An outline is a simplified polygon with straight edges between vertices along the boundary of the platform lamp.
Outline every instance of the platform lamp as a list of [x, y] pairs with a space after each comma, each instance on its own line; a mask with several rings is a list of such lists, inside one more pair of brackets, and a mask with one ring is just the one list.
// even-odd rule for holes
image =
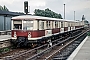
[[75, 10], [74, 12], [74, 21], [75, 19]]

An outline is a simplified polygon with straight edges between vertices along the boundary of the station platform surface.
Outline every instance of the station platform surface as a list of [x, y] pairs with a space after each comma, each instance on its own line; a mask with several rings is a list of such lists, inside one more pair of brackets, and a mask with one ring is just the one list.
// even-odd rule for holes
[[11, 35], [0, 35], [0, 41], [4, 41], [10, 39], [11, 39]]
[[81, 43], [75, 50], [69, 57], [67, 60], [90, 60], [90, 36], [87, 36]]

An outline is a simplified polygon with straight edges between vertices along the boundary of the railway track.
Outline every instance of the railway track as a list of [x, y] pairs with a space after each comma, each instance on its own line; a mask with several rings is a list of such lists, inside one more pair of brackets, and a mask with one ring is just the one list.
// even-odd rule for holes
[[[65, 47], [66, 47], [71, 44], [72, 42], [74, 42], [76, 39], [78, 39], [79, 37], [82, 36], [84, 33], [81, 33], [77, 35], [75, 37], [72, 37], [70, 41], [68, 41], [69, 39], [67, 39], [64, 41], [65, 43], [64, 43], [64, 45], [62, 45], [62, 42], [59, 43], [51, 47], [46, 50], [42, 52], [44, 54], [40, 56], [40, 54], [38, 54], [32, 57], [27, 59], [27, 60], [51, 60], [53, 56], [55, 56], [56, 54], [60, 53], [63, 49], [65, 49]], [[49, 51], [49, 52], [45, 53], [44, 52]], [[65, 42], [65, 41], [68, 41], [68, 42]], [[59, 45], [61, 43], [61, 45]], [[77, 38], [74, 38], [77, 37]], [[79, 35], [81, 35], [79, 36]], [[58, 45], [59, 45], [59, 46]]]
[[2, 53], [0, 55], [0, 59], [4, 59], [6, 57], [17, 55], [19, 54], [27, 51], [31, 49], [30, 48], [26, 49], [27, 48], [16, 48], [18, 49], [13, 49], [8, 52]]
[[[28, 52], [28, 50], [28, 49], [23, 50], [25, 49], [16, 49], [4, 54], [2, 54], [0, 58], [4, 57], [6, 58], [5, 59], [11, 58], [9, 59], [14, 59], [20, 57], [18, 56], [23, 56], [24, 54], [28, 55], [27, 54], [29, 51], [31, 53], [30, 55], [30, 56], [33, 55], [32, 53], [37, 53], [37, 51], [42, 50], [44, 50], [44, 48], [42, 47], [44, 47], [48, 45], [49, 44], [44, 44], [46, 45], [43, 45], [39, 47], [32, 49], [30, 51], [30, 48]], [[53, 41], [54, 42], [57, 40]], [[43, 49], [40, 49], [42, 48], [43, 48]], [[5, 56], [6, 56], [7, 57], [5, 57]]]
[[[73, 37], [69, 36], [71, 37], [66, 36], [64, 39], [63, 37], [55, 40], [51, 42], [53, 43], [52, 47], [48, 47], [47, 48], [48, 44], [45, 44], [39, 47], [33, 49], [27, 50], [24, 51], [24, 50], [17, 53], [14, 53], [13, 55], [3, 58], [5, 60], [45, 60], [46, 58], [46, 60], [50, 59], [55, 55], [66, 47], [70, 44], [75, 40], [75, 37], [78, 37], [80, 34], [85, 33], [87, 32], [82, 31], [84, 32], [82, 32], [79, 34]], [[73, 33], [76, 34], [76, 33], [77, 32]], [[71, 39], [71, 40], [70, 41], [70, 39]], [[49, 53], [49, 54], [48, 55], [48, 53]]]
[[87, 35], [88, 34], [81, 35], [84, 36], [77, 39], [68, 46], [63, 50], [55, 56], [54, 55], [53, 60], [67, 60], [67, 59], [71, 54], [78, 46], [84, 39]]

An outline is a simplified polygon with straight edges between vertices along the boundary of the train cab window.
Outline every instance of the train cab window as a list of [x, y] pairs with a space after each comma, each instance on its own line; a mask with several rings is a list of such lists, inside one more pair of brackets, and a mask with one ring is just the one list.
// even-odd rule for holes
[[25, 20], [27, 21], [23, 21], [23, 30], [33, 30], [33, 21]]
[[14, 24], [14, 29], [22, 29], [22, 24]]
[[20, 20], [15, 21], [15, 19], [13, 23], [14, 27], [13, 29], [18, 30], [18, 29], [21, 30], [22, 28], [22, 21], [21, 20], [19, 21]]

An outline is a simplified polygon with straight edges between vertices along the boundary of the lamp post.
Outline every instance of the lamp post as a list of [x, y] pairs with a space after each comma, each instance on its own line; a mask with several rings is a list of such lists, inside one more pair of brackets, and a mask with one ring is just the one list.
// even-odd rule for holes
[[65, 18], [65, 3], [64, 5], [64, 20]]
[[30, 13], [30, 5], [29, 8], [29, 12], [27, 13]]
[[74, 12], [74, 21], [75, 19], [75, 10]]

